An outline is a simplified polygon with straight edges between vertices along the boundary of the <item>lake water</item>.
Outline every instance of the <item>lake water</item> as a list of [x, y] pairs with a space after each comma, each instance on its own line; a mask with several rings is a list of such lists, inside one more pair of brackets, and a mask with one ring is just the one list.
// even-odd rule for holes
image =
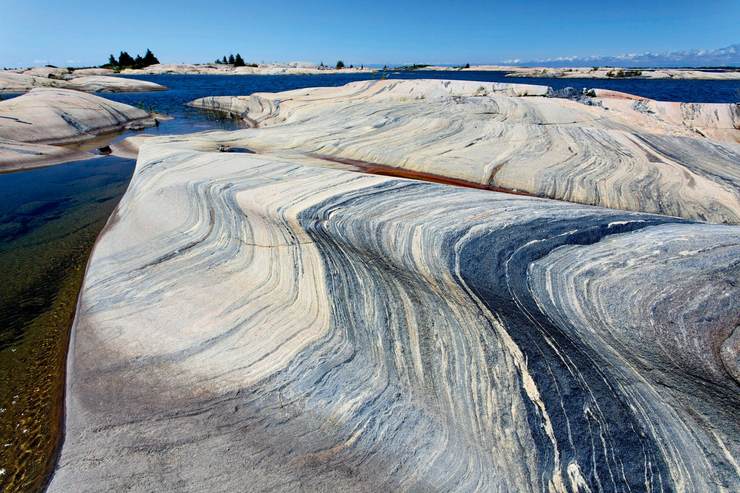
[[[0, 377], [0, 491], [28, 491], [40, 488], [51, 466], [60, 435], [65, 356], [69, 327], [74, 314], [75, 303], [88, 255], [100, 230], [126, 188], [134, 167], [133, 161], [110, 156], [45, 168], [0, 175]], [[106, 94], [107, 98], [174, 116], [174, 120], [163, 122], [159, 127], [143, 130], [149, 134], [177, 134], [216, 129], [233, 130], [241, 125], [236, 120], [219, 118], [185, 106], [190, 100], [211, 95], [246, 95], [256, 92], [274, 92], [314, 86], [336, 86], [380, 76], [371, 74], [352, 75], [266, 76], [171, 75], [135, 77], [168, 86], [169, 91], [148, 93]], [[459, 79], [498, 82], [544, 84], [558, 89], [569, 86], [579, 89], [597, 87], [621, 91], [661, 100], [704, 102], [737, 102], [740, 98], [740, 81], [728, 81], [512, 79], [499, 72], [418, 72], [388, 73], [389, 78], [408, 78]]]

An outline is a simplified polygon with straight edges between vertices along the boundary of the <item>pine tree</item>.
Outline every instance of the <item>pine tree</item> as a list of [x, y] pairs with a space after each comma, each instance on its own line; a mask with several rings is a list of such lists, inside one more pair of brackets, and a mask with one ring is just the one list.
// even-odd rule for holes
[[159, 64], [160, 63], [156, 56], [150, 51], [152, 50], [147, 49], [145, 56], [143, 58], [143, 65], [144, 67], [152, 65]]
[[246, 65], [244, 60], [238, 52], [234, 60], [234, 67], [243, 67]]
[[134, 65], [135, 61], [127, 52], [121, 50], [118, 61], [118, 66], [123, 67], [131, 67]]
[[111, 54], [109, 57], [108, 64], [109, 66], [114, 67], [118, 65], [118, 61], [116, 60], [115, 56]]
[[227, 64], [228, 62], [227, 58], [225, 55], [222, 60], [223, 65], [224, 64]]
[[345, 67], [345, 65], [343, 61], [339, 60], [336, 64], [336, 68], [337, 70], [346, 68]]
[[229, 57], [228, 62], [229, 64], [234, 65], [235, 61], [235, 58], [233, 54], [232, 53]]

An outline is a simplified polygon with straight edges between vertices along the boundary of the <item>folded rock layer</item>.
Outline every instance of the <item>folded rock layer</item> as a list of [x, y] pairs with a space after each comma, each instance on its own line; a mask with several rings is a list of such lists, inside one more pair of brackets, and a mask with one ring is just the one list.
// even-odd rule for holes
[[738, 354], [740, 227], [695, 223], [687, 220], [326, 168], [276, 156], [201, 151], [206, 135], [197, 140], [142, 145], [133, 182], [93, 251], [80, 298], [69, 359], [65, 442], [49, 491], [341, 491], [737, 491], [740, 444]]
[[230, 113], [241, 117], [260, 129], [232, 133], [229, 139], [263, 152], [295, 152], [387, 166], [555, 199], [612, 208], [670, 215], [716, 223], [740, 223], [740, 110], [737, 104], [699, 104], [659, 102], [620, 93], [597, 91], [579, 100], [551, 97], [552, 91], [545, 86], [430, 80], [384, 80], [356, 82], [342, 87], [305, 89], [272, 94], [262, 93], [246, 97], [209, 97], [191, 102], [193, 106]]

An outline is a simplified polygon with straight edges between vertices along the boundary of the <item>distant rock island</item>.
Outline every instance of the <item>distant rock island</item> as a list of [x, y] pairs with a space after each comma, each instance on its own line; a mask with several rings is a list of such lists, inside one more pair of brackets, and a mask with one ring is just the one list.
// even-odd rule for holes
[[500, 65], [467, 65], [463, 67], [441, 66], [424, 66], [424, 70], [445, 71], [496, 71], [507, 72], [507, 77], [561, 78], [621, 79], [685, 79], [708, 80], [740, 80], [740, 69], [726, 69], [708, 70], [688, 68], [631, 68], [609, 67], [576, 67], [568, 68], [528, 67]]
[[365, 67], [345, 67], [339, 68], [320, 65], [295, 63], [281, 64], [264, 64], [244, 66], [235, 66], [228, 64], [158, 64], [139, 69], [125, 69], [120, 72], [125, 75], [140, 75], [147, 74], [151, 75], [164, 74], [201, 74], [224, 75], [300, 75], [346, 73], [371, 73], [377, 70]]
[[737, 105], [669, 104], [614, 92], [562, 93], [545, 86], [433, 80], [355, 82], [341, 87], [199, 99], [192, 106], [227, 112], [248, 122], [252, 129], [132, 139], [128, 148], [139, 156], [131, 184], [99, 239], [89, 263], [75, 318], [68, 364], [64, 443], [48, 491], [452, 491], [739, 491], [740, 327], [740, 186]]

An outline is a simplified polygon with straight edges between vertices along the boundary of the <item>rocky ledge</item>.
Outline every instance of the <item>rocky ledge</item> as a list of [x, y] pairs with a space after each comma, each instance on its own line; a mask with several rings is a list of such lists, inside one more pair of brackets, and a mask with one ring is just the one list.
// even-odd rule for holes
[[362, 81], [337, 88], [306, 89], [273, 94], [263, 92], [246, 97], [210, 97], [191, 102], [195, 107], [226, 112], [242, 118], [260, 129], [230, 133], [224, 140], [264, 152], [302, 153], [374, 167], [381, 166], [419, 177], [444, 177], [479, 186], [604, 207], [670, 215], [718, 223], [740, 223], [740, 110], [737, 104], [698, 104], [659, 102], [620, 93], [597, 90], [568, 99], [544, 86], [432, 80], [400, 81]]
[[235, 67], [231, 65], [213, 64], [155, 64], [142, 69], [125, 69], [120, 73], [128, 75], [192, 74], [209, 75], [301, 75], [334, 74], [371, 73], [376, 69], [357, 67], [338, 69], [311, 64], [290, 63], [286, 64], [261, 64], [254, 66]]
[[96, 140], [101, 136], [127, 129], [138, 129], [157, 125], [154, 116], [140, 109], [74, 90], [43, 88], [37, 88], [21, 96], [0, 102], [0, 172], [54, 164], [94, 156], [84, 149], [99, 147], [105, 144], [95, 145]]
[[0, 93], [18, 93], [27, 92], [35, 88], [44, 87], [71, 89], [87, 92], [142, 92], [166, 90], [166, 87], [152, 82], [138, 80], [121, 77], [115, 77], [108, 75], [113, 72], [102, 69], [84, 69], [72, 72], [67, 69], [43, 68], [35, 68], [24, 71], [0, 71]]
[[493, 71], [506, 72], [506, 77], [547, 78], [561, 78], [612, 79], [616, 78], [631, 79], [677, 79], [682, 80], [686, 79], [699, 80], [740, 80], [740, 69], [714, 70], [686, 69], [642, 69], [611, 67], [574, 67], [568, 68], [526, 67], [499, 65], [475, 65], [463, 67], [439, 66], [426, 66], [423, 70], [446, 71]]
[[[620, 110], [594, 114], [584, 103], [541, 97], [542, 88], [380, 82], [237, 100], [259, 128], [239, 132], [142, 139], [134, 179], [94, 249], [79, 300], [68, 362], [65, 440], [49, 491], [426, 491], [737, 491], [740, 487], [740, 327], [740, 226], [720, 225], [370, 173], [370, 168], [320, 158], [334, 149], [366, 149], [371, 157], [399, 156], [411, 149], [429, 160], [436, 174], [456, 173], [467, 149], [473, 157], [498, 158], [492, 144], [484, 154], [474, 147], [479, 141], [509, 135], [497, 148], [520, 164], [553, 147], [577, 144], [609, 186], [651, 202], [652, 185], [659, 184], [665, 198], [692, 212], [707, 206], [688, 192], [720, 182], [707, 179], [685, 188], [667, 188], [656, 170], [631, 183], [629, 177], [654, 160], [637, 161], [616, 179], [602, 172], [603, 152], [628, 157], [664, 138], [661, 156], [708, 152], [730, 161], [730, 149], [653, 115], [634, 110], [656, 128], [650, 135], [629, 127]], [[577, 175], [558, 175], [567, 162], [545, 175], [553, 184], [588, 172], [582, 159]], [[707, 165], [698, 158], [693, 165], [661, 164], [690, 174]], [[718, 176], [723, 161], [713, 162]]]

